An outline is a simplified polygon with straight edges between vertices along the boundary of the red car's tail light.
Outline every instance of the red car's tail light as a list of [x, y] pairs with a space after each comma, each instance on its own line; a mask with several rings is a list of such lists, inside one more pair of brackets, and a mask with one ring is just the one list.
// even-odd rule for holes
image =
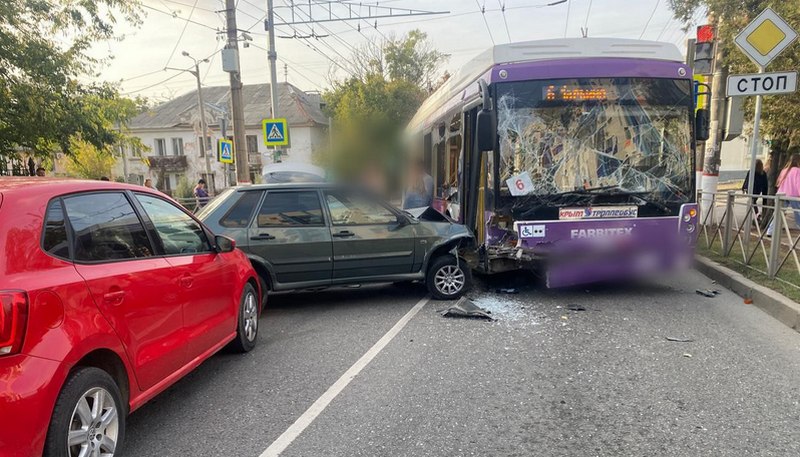
[[21, 291], [0, 291], [0, 356], [18, 353], [21, 349], [26, 328], [28, 312], [28, 302], [26, 293]]

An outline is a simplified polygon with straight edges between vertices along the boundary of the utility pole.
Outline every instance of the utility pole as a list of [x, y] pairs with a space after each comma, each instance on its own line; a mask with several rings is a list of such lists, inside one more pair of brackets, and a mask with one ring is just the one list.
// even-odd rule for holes
[[[206, 151], [206, 147], [207, 129], [203, 97], [202, 96], [201, 80], [199, 70], [199, 61], [190, 55], [187, 51], [183, 51], [181, 55], [188, 57], [194, 61], [194, 70], [185, 70], [195, 76], [197, 85], [197, 94], [199, 109], [201, 136], [200, 134], [199, 148], [200, 154], [205, 157], [205, 161], [206, 175], [207, 179], [211, 179], [210, 151]], [[213, 192], [216, 192], [214, 181], [209, 184]], [[209, 60], [204, 58], [203, 62], [207, 62]]]
[[[265, 23], [268, 33], [268, 57], [270, 69], [270, 89], [271, 111], [271, 118], [276, 119], [278, 116], [277, 103], [278, 105], [277, 79], [277, 55], [275, 41], [275, 30], [274, 15], [273, 0], [267, 0], [267, 22]], [[273, 162], [279, 162], [281, 157], [282, 150], [276, 147], [273, 152]]]
[[[238, 49], [238, 33], [236, 17], [236, 0], [225, 0], [227, 45], [223, 52], [232, 56], [233, 63], [229, 64], [223, 63], [223, 71], [229, 72], [234, 140], [234, 150], [237, 185], [250, 184], [250, 180], [248, 154], [246, 142], [245, 125], [243, 108], [241, 75], [239, 66]], [[227, 59], [223, 58], [223, 62]]]
[[726, 101], [726, 89], [728, 70], [722, 63], [723, 55], [723, 47], [718, 41], [715, 45], [714, 58], [714, 70], [712, 78], [710, 108], [710, 137], [706, 144], [704, 159], [702, 184], [703, 198], [703, 218], [711, 208], [712, 194], [717, 191], [723, 134], [724, 120]]

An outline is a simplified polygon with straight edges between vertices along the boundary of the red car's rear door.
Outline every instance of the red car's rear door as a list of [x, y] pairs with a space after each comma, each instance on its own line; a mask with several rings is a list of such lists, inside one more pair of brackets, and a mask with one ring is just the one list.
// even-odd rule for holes
[[148, 389], [180, 368], [188, 362], [188, 351], [179, 292], [175, 286], [178, 279], [170, 264], [153, 249], [153, 242], [124, 192], [94, 192], [69, 196], [63, 199], [71, 229], [76, 269], [86, 282], [98, 307], [122, 340], [141, 389]]

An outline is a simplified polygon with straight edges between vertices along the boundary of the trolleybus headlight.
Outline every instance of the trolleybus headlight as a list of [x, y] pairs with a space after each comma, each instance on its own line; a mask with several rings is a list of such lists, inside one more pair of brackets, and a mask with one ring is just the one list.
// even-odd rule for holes
[[688, 223], [689, 221], [690, 223], [691, 218], [692, 217], [688, 214], [684, 216], [683, 220]]
[[686, 227], [687, 234], [688, 233], [693, 233], [695, 230], [695, 225], [693, 224], [688, 224]]

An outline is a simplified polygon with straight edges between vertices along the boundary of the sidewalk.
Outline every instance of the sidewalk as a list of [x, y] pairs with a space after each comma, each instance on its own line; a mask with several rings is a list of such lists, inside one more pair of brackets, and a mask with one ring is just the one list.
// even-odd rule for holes
[[744, 298], [751, 298], [754, 305], [758, 307], [790, 328], [800, 332], [800, 305], [787, 297], [764, 286], [758, 284], [735, 271], [701, 255], [696, 255], [696, 267], [701, 273]]

